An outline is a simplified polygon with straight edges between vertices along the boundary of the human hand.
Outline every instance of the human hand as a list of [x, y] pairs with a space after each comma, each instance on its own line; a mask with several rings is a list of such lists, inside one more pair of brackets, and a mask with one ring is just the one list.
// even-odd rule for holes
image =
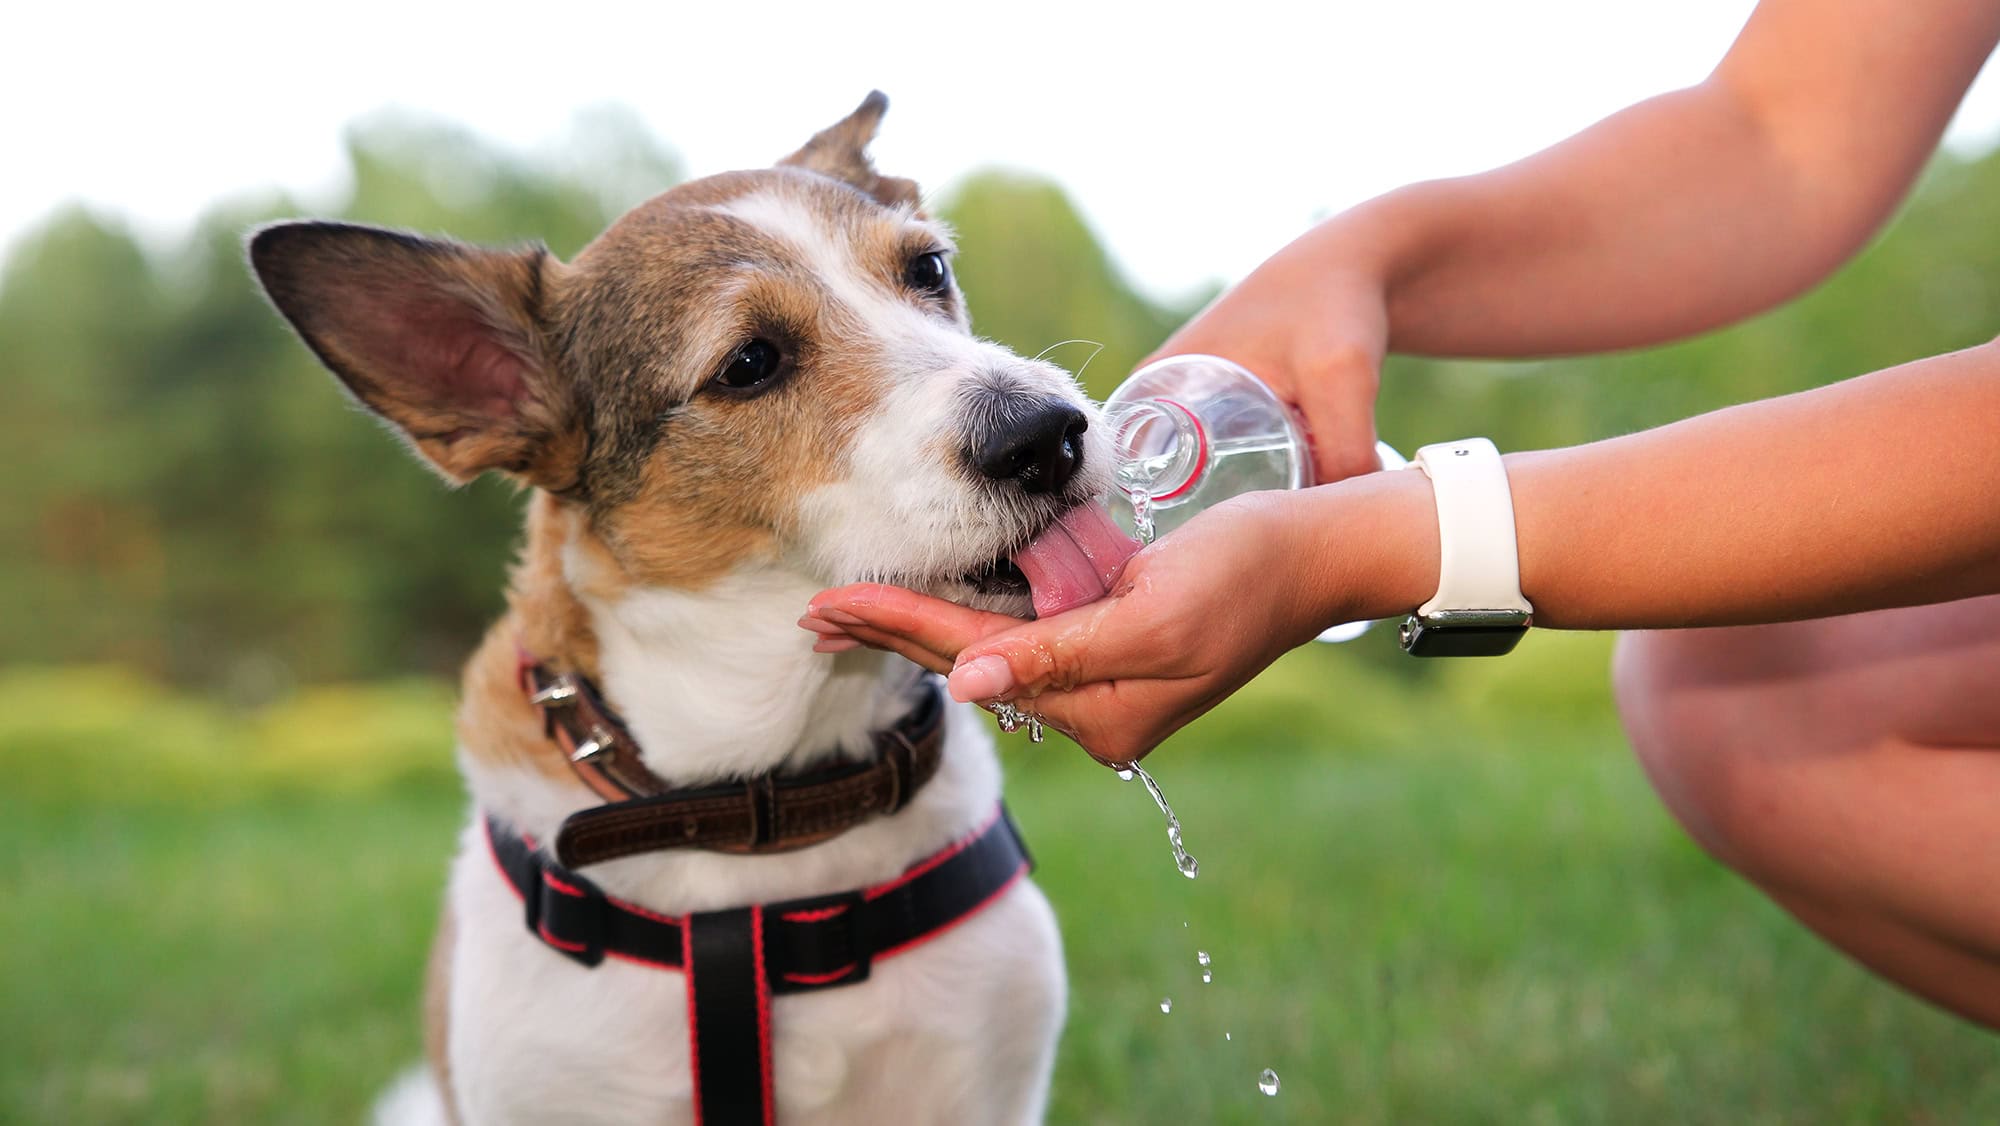
[[1099, 761], [1115, 766], [1142, 758], [1164, 739], [1236, 690], [1284, 652], [1312, 638], [1324, 624], [1352, 612], [1345, 599], [1329, 595], [1312, 519], [1298, 510], [1302, 493], [1250, 493], [1218, 505], [1133, 557], [1105, 599], [1032, 623], [877, 584], [858, 584], [820, 593], [799, 624], [822, 635], [817, 647], [828, 652], [863, 644], [892, 651], [948, 677], [952, 697], [964, 701], [1009, 701], [1074, 739]]
[[1388, 341], [1387, 298], [1378, 271], [1364, 264], [1367, 256], [1356, 249], [1347, 216], [1320, 225], [1278, 252], [1174, 334], [1147, 361], [1184, 353], [1206, 353], [1236, 361], [1259, 376], [1305, 419], [1318, 482], [1329, 483], [1381, 468], [1375, 446], [1374, 407], [1381, 365]]

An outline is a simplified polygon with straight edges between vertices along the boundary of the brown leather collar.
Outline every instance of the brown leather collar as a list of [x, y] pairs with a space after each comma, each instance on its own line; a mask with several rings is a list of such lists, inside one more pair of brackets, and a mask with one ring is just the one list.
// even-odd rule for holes
[[519, 678], [530, 703], [542, 712], [545, 729], [582, 781], [609, 803], [570, 815], [553, 841], [558, 862], [572, 868], [653, 850], [687, 847], [749, 855], [782, 852], [817, 844], [871, 819], [899, 811], [936, 772], [943, 751], [943, 699], [934, 677], [923, 680], [921, 702], [894, 727], [876, 734], [874, 758], [789, 777], [764, 774], [699, 788], [674, 789], [645, 767], [625, 725], [585, 676], [555, 673], [523, 651]]

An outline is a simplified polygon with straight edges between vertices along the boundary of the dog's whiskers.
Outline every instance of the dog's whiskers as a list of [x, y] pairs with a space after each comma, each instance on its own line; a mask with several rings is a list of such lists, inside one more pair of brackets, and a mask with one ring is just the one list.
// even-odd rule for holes
[[1101, 342], [1080, 338], [1072, 338], [1052, 344], [1032, 358], [1036, 361], [1043, 360], [1052, 352], [1059, 348], [1072, 344], [1088, 344], [1094, 346], [1094, 351], [1088, 356], [1080, 367], [1072, 374], [1080, 379], [1084, 369], [1103, 351], [1105, 345]]

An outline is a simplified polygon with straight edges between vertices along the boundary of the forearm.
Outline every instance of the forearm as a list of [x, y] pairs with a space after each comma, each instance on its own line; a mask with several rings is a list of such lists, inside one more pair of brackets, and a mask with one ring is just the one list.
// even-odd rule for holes
[[1482, 175], [1410, 186], [1380, 202], [1387, 221], [1405, 240], [1386, 277], [1391, 351], [1423, 355], [1512, 356], [1593, 352], [1659, 342], [1716, 327], [1776, 304], [1814, 283], [1847, 257], [1886, 214], [1887, 206], [1863, 209], [1846, 200], [1807, 205], [1804, 176], [1785, 165], [1758, 121], [1727, 86], [1710, 83], [1636, 104], [1548, 151]]
[[[1720, 625], [1814, 617], [2000, 592], [2000, 351], [1990, 344], [1787, 397], [1747, 404], [1642, 433], [1567, 449], [1508, 455], [1524, 590], [1542, 627], [1597, 629]], [[1436, 517], [1427, 482], [1416, 474], [1388, 473], [1300, 493], [1301, 552], [1312, 571], [1305, 584], [1325, 596], [1316, 613], [1390, 617], [1426, 600], [1437, 583]]]
[[1331, 270], [1361, 265], [1379, 275], [1388, 298], [1390, 350], [1425, 354], [1516, 355], [1569, 353], [1642, 345], [1712, 328], [1771, 306], [1817, 282], [1859, 247], [1901, 200], [2000, 31], [2000, 7], [1980, 0], [1765, 0], [1716, 74], [1702, 84], [1638, 104], [1543, 152], [1486, 174], [1410, 186], [1337, 217], [1303, 239], [1298, 257], [1317, 257]]

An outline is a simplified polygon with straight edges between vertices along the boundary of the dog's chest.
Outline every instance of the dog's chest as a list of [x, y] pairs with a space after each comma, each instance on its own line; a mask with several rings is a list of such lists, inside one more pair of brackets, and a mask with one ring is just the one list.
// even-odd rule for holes
[[[772, 1067], [780, 1122], [1024, 1121], [1039, 1113], [1038, 1063], [1051, 1045], [1063, 1006], [1061, 955], [1052, 914], [1038, 889], [1022, 879], [986, 908], [932, 941], [876, 965], [866, 983], [775, 998], [771, 1014]], [[692, 1086], [685, 981], [679, 972], [611, 960], [588, 969], [546, 948], [522, 927], [520, 903], [474, 848], [462, 852], [452, 880], [451, 906], [459, 923], [452, 970], [449, 1048], [453, 1088], [467, 1122], [689, 1122]], [[1023, 1090], [1034, 1094], [1034, 1107], [1020, 1106]]]

